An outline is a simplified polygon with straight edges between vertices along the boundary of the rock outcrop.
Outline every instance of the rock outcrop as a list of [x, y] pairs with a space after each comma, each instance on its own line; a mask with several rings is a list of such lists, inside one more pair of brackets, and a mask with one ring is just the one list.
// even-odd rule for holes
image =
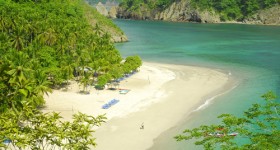
[[244, 23], [253, 24], [259, 24], [276, 25], [280, 25], [280, 6], [278, 5], [279, 6], [275, 6], [271, 8], [264, 10], [262, 10], [258, 12], [251, 17], [245, 19], [244, 22]]
[[[106, 6], [99, 2], [95, 7], [97, 9], [92, 9], [92, 6], [88, 5], [88, 7], [86, 7], [86, 17], [93, 27], [93, 30], [95, 27], [97, 23], [101, 29], [101, 35], [103, 35], [106, 33], [110, 34], [112, 43], [113, 42], [124, 42], [128, 41], [128, 39], [127, 37], [120, 28], [115, 25], [114, 25], [112, 21], [108, 19], [109, 15], [109, 14], [117, 16], [114, 14], [114, 10], [112, 10], [108, 13]], [[112, 6], [111, 9], [114, 9], [115, 6]], [[116, 7], [115, 9], [115, 14], [116, 12]], [[105, 17], [103, 16], [107, 16], [107, 18]]]
[[156, 14], [154, 19], [156, 20], [175, 21], [193, 22], [208, 23], [215, 23], [220, 22], [220, 16], [213, 11], [201, 11], [198, 9], [193, 9], [195, 8], [191, 7], [190, 0], [181, 0], [183, 1], [175, 2], [168, 7], [168, 8], [163, 11]]
[[[149, 10], [146, 8], [142, 6], [137, 12], [129, 12], [121, 8], [118, 9], [117, 18], [131, 19], [142, 20], [158, 20], [178, 22], [188, 22], [211, 23], [219, 23], [224, 22], [219, 18], [221, 18], [220, 14], [213, 10], [202, 10], [198, 8], [194, 8], [190, 3], [191, 0], [178, 0], [174, 2], [168, 7], [163, 10]], [[278, 4], [277, 6], [264, 10], [262, 10], [258, 12], [254, 15], [243, 20], [238, 20], [226, 21], [226, 23], [235, 23], [258, 24], [280, 25], [280, 7]]]
[[101, 14], [107, 17], [109, 16], [107, 15], [109, 15], [107, 10], [105, 6], [100, 2], [96, 5], [96, 7], [97, 11]]
[[111, 37], [112, 42], [117, 43], [123, 42], [127, 42], [128, 40], [127, 36], [125, 35], [112, 35], [112, 39]]
[[190, 0], [180, 0], [182, 1], [177, 1], [171, 4], [170, 6], [163, 10], [148, 10], [147, 8], [143, 7], [137, 12], [128, 12], [122, 8], [118, 9], [117, 17], [119, 18], [130, 19], [151, 20], [160, 20], [178, 22], [192, 22], [211, 23], [215, 23], [220, 22], [220, 16], [213, 11], [209, 12], [210, 11], [200, 11], [199, 9], [195, 9], [191, 7]]
[[111, 4], [107, 2], [106, 4], [102, 4], [100, 1], [95, 7], [98, 12], [104, 16], [115, 19], [117, 15], [117, 4]]
[[117, 15], [117, 7], [116, 6], [112, 6], [109, 11], [109, 12], [108, 16], [111, 18], [115, 19]]

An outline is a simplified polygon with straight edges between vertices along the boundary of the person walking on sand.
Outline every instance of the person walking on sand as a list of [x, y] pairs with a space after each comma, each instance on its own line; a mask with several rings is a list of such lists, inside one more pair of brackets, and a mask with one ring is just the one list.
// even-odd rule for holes
[[140, 127], [140, 129], [144, 129], [144, 122], [143, 122]]

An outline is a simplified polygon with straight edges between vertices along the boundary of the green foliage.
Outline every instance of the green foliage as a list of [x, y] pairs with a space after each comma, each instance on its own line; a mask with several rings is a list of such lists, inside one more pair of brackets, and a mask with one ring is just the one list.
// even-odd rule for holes
[[[64, 122], [60, 120], [60, 116], [56, 113], [50, 114], [44, 114], [37, 109], [45, 104], [43, 96], [51, 91], [51, 87], [58, 87], [66, 83], [73, 78], [74, 69], [78, 72], [81, 80], [79, 81], [85, 88], [90, 85], [94, 78], [93, 71], [106, 77], [106, 82], [110, 80], [115, 73], [115, 66], [121, 66], [121, 56], [110, 41], [110, 35], [105, 32], [98, 24], [92, 24], [91, 16], [97, 16], [101, 18], [100, 15], [95, 15], [96, 11], [90, 11], [90, 7], [81, 0], [0, 0], [0, 77], [0, 148], [13, 149], [90, 149], [90, 146], [96, 146], [95, 142], [92, 136], [92, 127], [100, 125], [105, 120], [104, 116], [99, 116], [96, 118], [82, 114], [75, 115], [72, 122]], [[5, 139], [12, 141], [8, 147], [2, 143]], [[110, 24], [103, 16], [101, 25]], [[87, 73], [83, 68], [92, 68]], [[115, 75], [119, 76], [119, 72]]]
[[120, 65], [114, 65], [116, 66], [112, 66], [112, 67], [109, 72], [108, 72], [113, 79], [117, 79], [123, 76], [124, 74], [123, 67]]
[[[45, 114], [35, 109], [24, 107], [23, 110], [19, 112], [11, 110], [0, 114], [0, 148], [11, 149], [46, 149], [51, 150], [58, 149], [90, 149], [90, 146], [96, 146], [95, 140], [92, 136], [93, 131], [92, 127], [96, 126], [100, 126], [104, 121], [106, 119], [103, 115], [95, 117], [90, 116], [80, 113], [73, 115], [73, 121], [61, 121], [61, 116], [56, 112]], [[3, 144], [4, 140], [10, 140], [10, 144]]]
[[[197, 128], [184, 130], [184, 133], [175, 137], [177, 141], [189, 140], [194, 138], [198, 140], [194, 144], [204, 146], [205, 149], [216, 149], [216, 148], [228, 150], [232, 149], [270, 149], [268, 150], [278, 149], [280, 146], [280, 117], [279, 113], [280, 109], [280, 104], [275, 100], [276, 98], [275, 94], [271, 92], [268, 92], [261, 97], [266, 101], [264, 105], [257, 104], [253, 104], [252, 107], [245, 111], [243, 117], [239, 117], [229, 114], [222, 114], [217, 118], [222, 118], [222, 125], [212, 125], [206, 126], [204, 125]], [[248, 142], [244, 144], [238, 144], [235, 140], [241, 140]], [[234, 132], [239, 134], [236, 136], [231, 136], [230, 134]]]
[[203, 10], [214, 10], [220, 13], [221, 15], [221, 20], [240, 20], [247, 16], [249, 16], [253, 14], [257, 11], [259, 10], [268, 8], [280, 3], [280, 1], [274, 0], [210, 0], [212, 1], [206, 0], [192, 0], [191, 2], [193, 6], [199, 8]]
[[142, 65], [142, 61], [139, 56], [131, 56], [127, 57], [123, 65], [124, 67], [125, 74], [126, 73], [130, 73], [132, 71], [136, 70]]
[[[103, 31], [110, 31], [110, 33], [117, 35], [124, 35], [123, 31], [115, 24], [111, 21], [113, 20], [108, 19], [99, 13], [98, 13], [96, 9], [92, 9], [92, 6], [87, 5], [83, 5], [83, 9], [84, 8], [86, 12], [85, 15], [88, 21], [93, 25], [95, 25], [97, 23]], [[94, 2], [92, 5], [95, 4]]]
[[[14, 107], [19, 110], [25, 101], [35, 106], [41, 106], [45, 103], [42, 97], [44, 91], [37, 90], [37, 87], [50, 91], [49, 89], [41, 87], [59, 87], [72, 79], [75, 68], [84, 68], [86, 67], [94, 69], [89, 74], [85, 74], [83, 70], [79, 70], [81, 76], [81, 84], [86, 88], [93, 76], [93, 72], [100, 74], [110, 74], [110, 77], [119, 77], [122, 72], [117, 72], [115, 66], [119, 66], [122, 59], [118, 51], [110, 40], [110, 35], [104, 31], [102, 27], [107, 25], [112, 27], [113, 23], [98, 13], [93, 9], [80, 0], [40, 0], [28, 1], [30, 0], [8, 1], [0, 0], [0, 8], [1, 12], [0, 19], [0, 35], [1, 39], [0, 50], [1, 69], [1, 92], [0, 111], [4, 111], [4, 109]], [[91, 22], [93, 17], [101, 24]], [[123, 70], [120, 66], [118, 70]], [[38, 91], [37, 94], [34, 90]]]
[[94, 5], [99, 4], [97, 3], [102, 2], [104, 4], [107, 2], [116, 3], [116, 4], [120, 2], [121, 1], [123, 0], [86, 0], [89, 4]]
[[[230, 20], [241, 20], [248, 16], [249, 16], [255, 13], [259, 10], [269, 8], [277, 4], [280, 4], [280, 0], [191, 0], [191, 3], [192, 7], [197, 8], [203, 10], [208, 10], [212, 11], [213, 10], [219, 13], [221, 17], [221, 20], [225, 21]], [[136, 14], [141, 15], [139, 14], [144, 13], [147, 11], [152, 12], [156, 10], [160, 11], [165, 9], [172, 4], [176, 0], [124, 0], [120, 3], [120, 7], [124, 9], [127, 12], [131, 14], [131, 15]]]
[[110, 82], [111, 76], [109, 75], [102, 75], [98, 77], [98, 82], [97, 86], [100, 87], [104, 87], [106, 84], [106, 82], [107, 84], [109, 80]]
[[152, 11], [153, 10], [162, 10], [167, 7], [175, 1], [173, 0], [123, 0], [120, 4], [120, 6], [130, 12], [134, 12], [138, 11], [142, 8], [147, 8]]

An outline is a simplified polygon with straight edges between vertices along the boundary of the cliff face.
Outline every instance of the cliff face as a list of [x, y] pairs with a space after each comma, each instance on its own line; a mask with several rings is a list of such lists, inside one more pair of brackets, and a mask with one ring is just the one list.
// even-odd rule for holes
[[120, 7], [119, 7], [117, 15], [117, 18], [131, 19], [150, 20], [162, 20], [166, 21], [183, 22], [192, 22], [211, 23], [215, 23], [220, 22], [220, 17], [214, 11], [208, 12], [210, 11], [201, 11], [197, 9], [192, 8], [190, 4], [190, 0], [180, 0], [182, 1], [177, 1], [171, 4], [170, 6], [163, 10], [150, 10], [144, 7], [141, 7], [139, 11], [135, 12], [129, 12]]
[[107, 17], [108, 17], [109, 14], [105, 6], [100, 2], [96, 5], [96, 10], [101, 14]]
[[155, 17], [153, 18], [156, 20], [175, 21], [185, 21], [192, 22], [211, 23], [215, 23], [220, 22], [219, 15], [218, 15], [213, 11], [201, 11], [197, 9], [192, 8], [189, 0], [185, 0], [183, 1], [175, 2], [168, 7], [168, 8], [161, 12], [156, 13]]
[[[146, 19], [151, 20], [159, 20], [179, 22], [189, 22], [212, 23], [220, 23], [222, 22], [220, 18], [221, 18], [220, 14], [216, 12], [213, 9], [212, 11], [206, 10], [203, 11], [198, 8], [195, 8], [191, 6], [190, 1], [192, 0], [181, 0], [173, 3], [168, 7], [162, 11], [158, 10], [149, 10], [146, 8], [142, 7], [139, 11], [135, 12], [129, 12], [120, 7], [118, 10], [117, 14], [117, 18], [131, 19], [146, 20]], [[263, 24], [280, 25], [280, 6], [276, 6], [269, 9], [263, 10], [258, 12], [254, 15], [245, 19], [242, 21], [243, 23], [254, 24]], [[231, 21], [225, 21], [228, 22], [239, 22], [238, 21]]]
[[[128, 41], [128, 39], [127, 37], [120, 28], [115, 25], [111, 20], [107, 18], [109, 16], [107, 15], [116, 13], [116, 9], [115, 7], [111, 7], [111, 10], [108, 12], [105, 6], [100, 3], [96, 6], [96, 9], [91, 9], [93, 8], [89, 5], [86, 5], [85, 9], [86, 13], [86, 17], [93, 27], [94, 29], [97, 23], [101, 29], [101, 34], [109, 33], [111, 36], [111, 41], [114, 42], [124, 42]], [[106, 15], [107, 17], [105, 17]]]
[[252, 24], [263, 24], [276, 25], [280, 25], [280, 6], [274, 6], [274, 7], [264, 10], [258, 12], [251, 17], [246, 18], [244, 21], [245, 23]]

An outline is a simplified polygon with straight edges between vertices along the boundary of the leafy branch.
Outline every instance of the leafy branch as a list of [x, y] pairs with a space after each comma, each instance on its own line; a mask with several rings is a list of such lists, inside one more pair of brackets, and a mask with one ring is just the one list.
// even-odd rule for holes
[[[206, 149], [215, 149], [217, 148], [229, 150], [230, 149], [267, 149], [272, 150], [280, 147], [279, 137], [280, 139], [280, 118], [278, 113], [280, 108], [280, 104], [276, 100], [276, 95], [271, 91], [261, 96], [264, 100], [265, 104], [254, 104], [246, 111], [242, 117], [238, 117], [230, 114], [223, 114], [217, 117], [222, 119], [222, 125], [208, 125], [210, 126], [203, 125], [197, 128], [191, 129], [187, 129], [181, 134], [176, 136], [175, 139], [179, 141], [194, 139], [196, 139], [195, 145], [202, 145]], [[244, 144], [240, 144], [235, 141], [237, 140], [244, 140], [249, 142]]]

